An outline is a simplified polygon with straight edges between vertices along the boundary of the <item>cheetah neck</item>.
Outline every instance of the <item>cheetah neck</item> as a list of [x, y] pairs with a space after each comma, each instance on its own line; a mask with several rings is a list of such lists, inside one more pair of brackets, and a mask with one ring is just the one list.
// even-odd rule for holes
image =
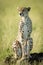
[[29, 18], [27, 15], [26, 17], [22, 17], [22, 21], [24, 22], [28, 22]]

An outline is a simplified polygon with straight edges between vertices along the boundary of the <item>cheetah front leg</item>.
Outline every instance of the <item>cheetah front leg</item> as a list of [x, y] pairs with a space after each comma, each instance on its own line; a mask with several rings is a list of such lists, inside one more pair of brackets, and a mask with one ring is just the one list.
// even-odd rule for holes
[[23, 42], [22, 49], [22, 58], [29, 58], [30, 54], [30, 49], [29, 42], [27, 40]]
[[24, 49], [23, 47], [24, 51], [24, 56], [28, 58], [30, 57], [30, 51], [32, 50], [33, 46], [33, 40], [34, 39], [30, 38], [24, 42], [25, 44], [24, 45]]
[[26, 43], [24, 47], [25, 54], [26, 58], [29, 58], [30, 54], [30, 49], [29, 42], [30, 41], [26, 40]]

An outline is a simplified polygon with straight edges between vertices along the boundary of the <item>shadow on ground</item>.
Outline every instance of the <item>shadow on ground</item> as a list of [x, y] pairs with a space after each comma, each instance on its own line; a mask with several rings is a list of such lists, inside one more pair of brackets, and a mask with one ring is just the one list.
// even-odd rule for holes
[[6, 57], [4, 62], [5, 64], [6, 65], [6, 64], [9, 65], [42, 65], [43, 63], [43, 53], [32, 53], [34, 54], [30, 54], [30, 58], [28, 58], [30, 59], [26, 58], [22, 60], [21, 61], [14, 58], [13, 54]]

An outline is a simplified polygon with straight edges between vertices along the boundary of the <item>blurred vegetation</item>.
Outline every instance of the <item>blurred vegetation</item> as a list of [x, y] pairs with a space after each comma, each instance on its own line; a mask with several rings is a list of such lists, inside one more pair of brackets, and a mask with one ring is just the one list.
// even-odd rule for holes
[[33, 31], [31, 37], [32, 35], [33, 41], [33, 48], [31, 52], [34, 53], [35, 52], [39, 52], [37, 53], [42, 52], [43, 52], [43, 0], [0, 0], [0, 62], [1, 60], [0, 65], [2, 61], [7, 55], [10, 55], [8, 54], [13, 53], [12, 48], [12, 44], [15, 39], [16, 39], [18, 30], [18, 25], [20, 18], [19, 14], [17, 10], [17, 7], [27, 6], [26, 7], [30, 6], [31, 7], [31, 11], [30, 11], [29, 15], [32, 21], [33, 27]]

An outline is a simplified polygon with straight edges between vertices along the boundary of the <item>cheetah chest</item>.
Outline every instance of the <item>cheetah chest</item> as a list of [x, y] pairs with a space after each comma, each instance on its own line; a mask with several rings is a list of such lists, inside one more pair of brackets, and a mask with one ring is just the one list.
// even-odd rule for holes
[[28, 28], [26, 24], [25, 23], [22, 29], [23, 37], [23, 38], [25, 41], [28, 37]]

